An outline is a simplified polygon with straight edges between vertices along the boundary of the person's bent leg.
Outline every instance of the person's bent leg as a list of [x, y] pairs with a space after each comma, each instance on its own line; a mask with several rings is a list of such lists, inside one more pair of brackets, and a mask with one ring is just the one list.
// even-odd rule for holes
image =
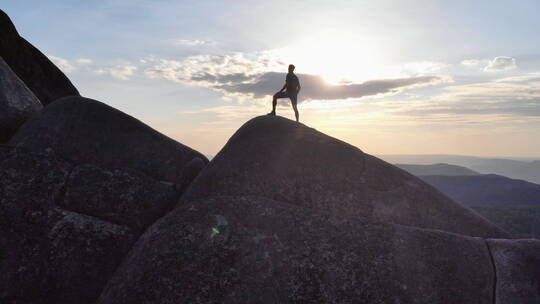
[[274, 94], [272, 104], [272, 111], [267, 115], [275, 115], [277, 103], [277, 99], [287, 97], [285, 94], [285, 92], [276, 92], [278, 93]]
[[274, 115], [275, 117], [275, 112], [277, 103], [277, 99], [275, 94], [273, 97], [272, 106], [272, 111], [267, 114], [268, 115]]

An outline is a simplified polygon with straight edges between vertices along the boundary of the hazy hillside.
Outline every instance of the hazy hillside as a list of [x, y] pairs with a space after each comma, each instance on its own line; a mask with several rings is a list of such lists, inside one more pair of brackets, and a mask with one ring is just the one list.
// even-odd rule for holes
[[464, 204], [471, 206], [489, 205], [510, 206], [540, 205], [540, 185], [521, 180], [513, 179], [502, 176], [491, 174], [486, 175], [466, 176], [449, 176], [439, 175], [419, 176], [424, 180], [455, 200]]
[[417, 176], [432, 175], [460, 176], [479, 175], [479, 173], [467, 168], [460, 166], [441, 163], [439, 164], [424, 165], [410, 164], [397, 164], [395, 165], [412, 174]]
[[483, 174], [496, 174], [512, 178], [521, 179], [536, 183], [540, 183], [540, 160], [536, 159], [522, 158], [486, 158], [469, 156], [453, 155], [379, 155], [377, 156], [390, 163], [409, 164], [426, 164], [443, 163], [466, 167]]
[[465, 176], [444, 176], [440, 175], [424, 176], [419, 177], [456, 201], [469, 206], [483, 216], [515, 236], [522, 238], [540, 238], [540, 185], [520, 180], [512, 179], [502, 176], [491, 174], [487, 175]]
[[540, 239], [540, 205], [534, 206], [519, 206], [515, 207], [511, 206], [472, 206], [471, 208], [483, 216], [507, 231], [517, 238], [536, 238]]

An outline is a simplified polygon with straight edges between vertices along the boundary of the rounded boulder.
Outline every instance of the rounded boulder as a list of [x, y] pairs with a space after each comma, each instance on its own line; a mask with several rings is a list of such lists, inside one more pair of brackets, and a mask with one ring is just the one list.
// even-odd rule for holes
[[377, 221], [381, 221], [417, 227], [442, 230], [471, 236], [488, 237], [505, 237], [506, 233], [471, 210], [453, 201], [420, 179], [396, 167], [366, 153], [351, 145], [288, 119], [271, 116], [261, 116], [248, 121], [232, 136], [224, 147], [203, 170], [186, 191], [182, 198], [186, 202], [194, 199], [218, 196], [254, 195], [299, 205], [320, 212], [324, 212], [338, 216], [357, 216]]
[[101, 304], [142, 303], [476, 303], [492, 304], [493, 271], [488, 251], [483, 240], [444, 232], [380, 223], [368, 223], [353, 219], [336, 218], [289, 204], [258, 197], [228, 197], [198, 200], [176, 209], [150, 227], [141, 237], [106, 286], [97, 303]]
[[11, 69], [0, 56], [0, 143], [8, 141], [21, 125], [31, 116], [42, 108], [40, 101], [35, 96]]
[[[200, 153], [162, 134], [136, 119], [99, 101], [81, 97], [65, 97], [48, 106], [22, 126], [9, 142], [9, 144], [35, 150], [45, 150], [50, 147], [59, 155], [77, 164], [91, 164], [99, 167], [112, 169], [117, 168], [130, 168], [141, 172], [155, 179], [176, 183], [189, 184], [196, 174], [191, 167], [185, 168], [193, 159], [198, 158], [205, 164], [209, 161]], [[190, 175], [191, 179], [186, 179], [186, 175]]]
[[47, 57], [31, 44], [19, 35], [14, 25], [6, 13], [0, 10], [0, 55], [12, 69], [21, 79], [44, 105], [46, 105], [59, 98], [66, 96], [79, 95], [78, 91], [62, 71], [55, 66]]

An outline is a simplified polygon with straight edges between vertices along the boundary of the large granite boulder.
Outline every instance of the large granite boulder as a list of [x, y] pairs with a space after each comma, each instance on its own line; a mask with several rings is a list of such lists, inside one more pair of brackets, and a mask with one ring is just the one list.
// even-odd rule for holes
[[155, 179], [176, 183], [180, 189], [185, 187], [198, 172], [192, 172], [193, 168], [187, 165], [197, 157], [205, 164], [209, 161], [200, 153], [165, 136], [136, 119], [101, 102], [81, 97], [65, 97], [48, 106], [21, 127], [10, 141], [11, 145], [26, 147], [35, 150], [44, 150], [49, 147], [61, 156], [75, 163], [85, 163], [104, 168], [130, 168], [141, 172]]
[[517, 240], [489, 239], [488, 243], [493, 259], [494, 267], [496, 270], [496, 285], [495, 290], [496, 300], [495, 304], [527, 304], [540, 303], [540, 241], [532, 239]]
[[225, 146], [202, 171], [183, 196], [184, 201], [215, 196], [253, 195], [262, 196], [276, 200], [296, 204], [305, 208], [340, 216], [358, 216], [376, 220], [418, 227], [443, 230], [472, 236], [489, 237], [499, 237], [508, 235], [469, 209], [454, 202], [426, 183], [402, 170], [370, 155], [364, 153], [357, 148], [293, 121], [284, 118], [271, 116], [263, 116], [252, 119], [239, 129], [229, 140]]
[[76, 303], [94, 303], [103, 287], [135, 240], [134, 236], [127, 227], [112, 224], [89, 216], [63, 211], [56, 209], [51, 209], [45, 217], [47, 221], [47, 225], [36, 225], [31, 229], [23, 231], [6, 231], [0, 228], [0, 303], [65, 304]]
[[180, 195], [174, 184], [157, 181], [134, 170], [106, 170], [90, 165], [81, 165], [73, 169], [66, 184], [64, 200], [58, 203], [64, 209], [101, 218], [111, 222], [126, 225], [136, 231], [143, 230], [157, 219], [173, 208], [177, 202]]
[[172, 209], [178, 201], [180, 194], [175, 185], [171, 183], [158, 181], [136, 171], [127, 169], [108, 170], [91, 165], [74, 165], [59, 157], [50, 150], [38, 153], [26, 149], [0, 145], [0, 211], [0, 225], [11, 229], [28, 224], [44, 223], [47, 214], [51, 208], [59, 208], [91, 216], [114, 223], [127, 226], [139, 233], [168, 211]]
[[138, 241], [106, 287], [97, 303], [101, 304], [140, 303], [484, 303], [492, 303], [494, 274], [485, 240], [440, 231], [420, 229], [391, 224], [362, 222], [356, 218], [335, 217], [304, 208], [299, 204], [290, 204], [259, 197], [223, 197], [197, 200], [176, 209], [150, 227]]
[[[140, 233], [178, 201], [179, 194], [173, 184], [159, 182], [132, 170], [107, 170], [88, 165], [74, 165], [59, 157], [49, 150], [41, 153], [30, 152], [26, 149], [0, 145], [0, 303], [94, 303], [105, 284]], [[78, 212], [66, 211], [60, 208], [70, 209]]]
[[47, 224], [47, 214], [64, 195], [64, 187], [72, 165], [48, 152], [38, 154], [11, 147], [0, 145], [0, 226], [6, 231], [28, 231]]
[[66, 76], [44, 55], [41, 52], [19, 35], [15, 27], [6, 13], [0, 10], [0, 55], [25, 84], [26, 84], [44, 106], [61, 97], [73, 95], [79, 95], [77, 90]]
[[20, 126], [25, 121], [33, 114], [40, 110], [42, 106], [40, 102], [35, 96], [11, 69], [0, 56], [0, 143], [6, 142], [15, 132]]

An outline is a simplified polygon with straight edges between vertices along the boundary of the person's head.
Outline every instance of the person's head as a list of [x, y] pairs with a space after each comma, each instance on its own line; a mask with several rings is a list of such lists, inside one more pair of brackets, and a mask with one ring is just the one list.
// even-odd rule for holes
[[290, 73], [292, 73], [294, 71], [295, 67], [293, 64], [290, 64], [288, 67], [289, 74]]

